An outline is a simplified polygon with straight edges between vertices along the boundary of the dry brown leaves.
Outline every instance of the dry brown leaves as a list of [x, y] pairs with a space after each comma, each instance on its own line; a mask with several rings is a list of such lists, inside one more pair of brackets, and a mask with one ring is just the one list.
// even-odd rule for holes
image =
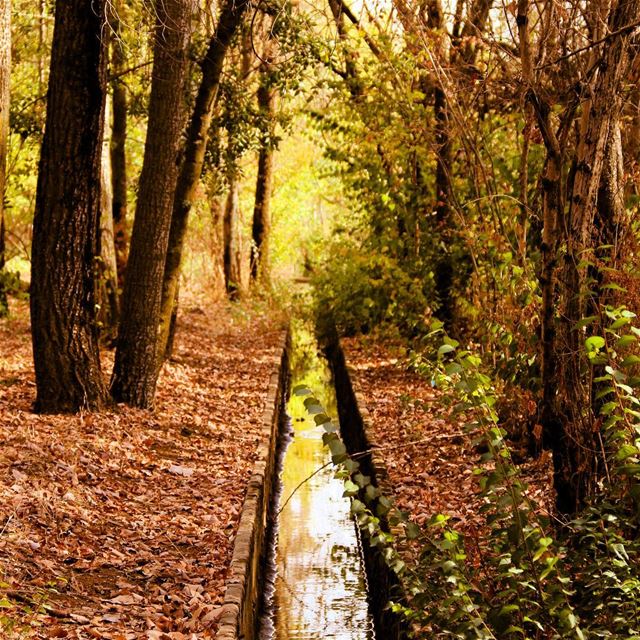
[[[465, 432], [460, 418], [453, 415], [438, 390], [433, 388], [430, 382], [407, 368], [402, 352], [374, 338], [351, 338], [343, 341], [347, 361], [356, 371], [356, 386], [363, 395], [370, 414], [370, 424], [376, 444], [385, 448], [381, 455], [385, 459], [397, 506], [408, 512], [419, 524], [440, 513], [448, 515], [456, 529], [464, 533], [469, 544], [479, 549], [487, 532], [483, 517], [479, 510], [483, 503], [474, 469], [480, 466], [480, 454], [473, 442], [473, 436]], [[531, 460], [521, 466], [523, 478], [529, 485], [529, 494], [546, 509], [552, 500], [551, 467], [548, 455], [543, 454], [538, 460]]]
[[213, 637], [221, 610], [224, 582], [245, 489], [259, 439], [259, 422], [270, 374], [276, 367], [284, 332], [277, 323], [255, 314], [240, 320], [218, 305], [187, 308], [180, 319], [174, 360], [165, 367], [159, 385], [156, 410], [152, 413], [119, 406], [115, 411], [70, 416], [37, 416], [30, 411], [35, 395], [26, 305], [19, 305], [11, 319], [0, 321], [0, 584], [0, 638], [100, 638], [118, 640], [193, 640]]

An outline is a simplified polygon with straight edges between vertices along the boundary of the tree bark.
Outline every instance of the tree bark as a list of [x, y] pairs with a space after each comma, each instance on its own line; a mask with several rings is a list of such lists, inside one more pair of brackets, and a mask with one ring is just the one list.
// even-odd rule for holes
[[228, 194], [225, 205], [223, 223], [223, 264], [226, 293], [230, 300], [238, 300], [242, 286], [240, 263], [240, 255], [238, 243], [239, 211], [239, 196], [237, 180], [233, 176], [230, 181]]
[[268, 130], [262, 143], [259, 153], [254, 208], [252, 224], [252, 239], [250, 265], [250, 276], [253, 283], [259, 281], [266, 285], [269, 281], [269, 239], [271, 222], [270, 217], [270, 207], [273, 179], [273, 163], [274, 157], [272, 136], [273, 122], [275, 110], [275, 90], [269, 86], [269, 71], [264, 64], [261, 83], [257, 91], [258, 107], [267, 125]]
[[37, 392], [35, 410], [41, 412], [65, 412], [103, 407], [106, 400], [106, 389], [101, 375], [95, 318], [94, 263], [99, 251], [100, 170], [107, 76], [107, 51], [103, 40], [105, 21], [105, 0], [96, 0], [89, 11], [85, 0], [59, 0], [56, 5], [45, 131], [41, 151], [33, 229], [31, 298], [32, 336]]
[[449, 333], [453, 332], [454, 311], [452, 295], [453, 274], [454, 270], [450, 246], [452, 226], [450, 206], [451, 200], [451, 189], [450, 180], [452, 159], [446, 95], [441, 86], [437, 85], [434, 91], [435, 139], [437, 151], [435, 184], [436, 190], [436, 220], [441, 240], [440, 254], [435, 269], [434, 277], [439, 306], [438, 311], [438, 316]]
[[188, 130], [183, 162], [180, 172], [175, 193], [167, 255], [164, 271], [159, 337], [160, 345], [159, 353], [164, 353], [169, 334], [171, 317], [179, 281], [183, 246], [187, 228], [189, 214], [194, 202], [203, 167], [213, 110], [219, 87], [225, 55], [249, 5], [248, 0], [225, 0], [216, 29], [202, 64], [202, 77]]
[[[105, 134], [107, 128], [105, 123], [105, 133], [102, 150], [101, 185], [100, 241], [101, 252], [100, 259], [97, 263], [96, 283], [97, 287], [97, 318], [100, 331], [100, 338], [104, 343], [112, 344], [116, 336], [119, 319], [119, 304], [116, 255], [114, 234], [112, 180], [110, 154], [110, 135]], [[109, 121], [109, 100], [105, 110], [105, 122]]]
[[111, 142], [110, 149], [111, 161], [113, 222], [118, 282], [118, 287], [122, 290], [124, 281], [129, 241], [127, 226], [127, 188], [128, 184], [126, 154], [127, 124], [127, 114], [128, 108], [127, 91], [124, 78], [118, 75], [126, 69], [126, 59], [122, 37], [121, 20], [123, 16], [124, 4], [120, 0], [115, 2], [110, 18], [111, 27], [113, 31], [111, 50], [112, 74], [114, 78], [111, 83], [113, 100]]
[[0, 0], [0, 317], [6, 316], [8, 312], [8, 304], [6, 286], [3, 276], [5, 265], [5, 198], [7, 150], [9, 126], [10, 92], [11, 53], [11, 0]]
[[[583, 263], [594, 259], [600, 233], [594, 224], [598, 216], [599, 193], [607, 190], [608, 173], [606, 169], [607, 149], [613, 149], [612, 143], [615, 136], [615, 126], [620, 117], [623, 102], [621, 92], [629, 70], [630, 61], [631, 33], [623, 32], [605, 42], [599, 61], [599, 72], [589, 88], [590, 98], [586, 103], [576, 155], [576, 169], [567, 218], [567, 254], [564, 264], [562, 278], [563, 287], [562, 296], [561, 350], [557, 404], [557, 412], [564, 425], [560, 464], [562, 472], [561, 483], [557, 488], [558, 507], [570, 513], [579, 508], [594, 490], [598, 475], [599, 448], [594, 425], [595, 418], [590, 401], [590, 389], [581, 381], [584, 367], [582, 335], [576, 327], [577, 322], [586, 315], [587, 304], [594, 304], [593, 296], [599, 293], [588, 293], [588, 269]], [[620, 0], [612, 6], [608, 21], [609, 33], [616, 33], [627, 25], [636, 23], [640, 17], [640, 6], [635, 2]]]
[[[621, 173], [612, 166], [607, 170], [607, 150], [615, 147], [615, 127], [622, 110], [622, 92], [630, 61], [630, 31], [624, 28], [639, 21], [640, 9], [638, 3], [619, 0], [601, 22], [613, 36], [604, 41], [600, 50], [594, 49], [592, 62], [597, 71], [587, 88], [574, 162], [574, 175], [566, 213], [561, 190], [563, 147], [551, 128], [551, 106], [543, 102], [533, 88], [529, 89], [529, 99], [537, 115], [539, 127], [547, 148], [547, 158], [542, 182], [544, 226], [543, 235], [543, 265], [541, 277], [542, 299], [542, 370], [543, 392], [541, 415], [545, 441], [552, 449], [557, 508], [563, 513], [574, 513], [593, 492], [598, 478], [600, 453], [590, 387], [583, 382], [586, 369], [582, 343], [583, 336], [576, 324], [585, 316], [589, 305], [599, 306], [588, 286], [586, 262], [593, 261], [602, 231], [593, 226], [598, 219], [598, 208], [606, 205], [606, 194], [621, 187], [605, 183], [611, 179], [621, 179]], [[527, 37], [527, 0], [518, 0], [518, 13], [521, 56], [525, 78], [532, 88], [532, 66]], [[559, 246], [563, 239], [566, 249], [563, 264], [558, 270], [556, 264]], [[567, 131], [573, 118], [568, 107], [560, 118]]]
[[163, 354], [167, 342], [158, 343], [162, 286], [171, 219], [171, 214], [176, 184], [180, 137], [184, 126], [184, 93], [193, 6], [192, 0], [158, 0], [155, 7], [157, 18], [155, 33], [153, 73], [146, 144], [122, 301], [122, 319], [119, 332], [111, 389], [114, 399], [141, 408], [152, 408], [158, 374], [158, 355]]

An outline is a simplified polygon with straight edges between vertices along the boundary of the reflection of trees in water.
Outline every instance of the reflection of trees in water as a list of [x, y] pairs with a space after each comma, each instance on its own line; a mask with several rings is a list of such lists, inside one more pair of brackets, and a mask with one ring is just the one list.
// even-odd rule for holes
[[[372, 636], [361, 564], [349, 502], [343, 496], [342, 482], [335, 479], [330, 465], [301, 485], [283, 509], [279, 517], [276, 590], [274, 595], [276, 640], [369, 640]], [[295, 434], [287, 449], [283, 463], [281, 505], [285, 503], [298, 486], [330, 459], [321, 439], [322, 429], [317, 427], [304, 406], [304, 397], [294, 397], [289, 400], [288, 408]], [[312, 389], [332, 417], [336, 415], [336, 402], [329, 368], [325, 361], [318, 358], [317, 345], [312, 331], [298, 323], [294, 323], [292, 341], [292, 385], [304, 384]]]

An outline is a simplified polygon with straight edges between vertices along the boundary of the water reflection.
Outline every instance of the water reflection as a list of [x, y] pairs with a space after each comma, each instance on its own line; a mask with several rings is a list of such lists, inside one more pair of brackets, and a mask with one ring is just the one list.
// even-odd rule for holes
[[[322, 429], [309, 419], [299, 398], [291, 398], [288, 409], [292, 417], [293, 437], [283, 458], [281, 505], [290, 497], [280, 514], [276, 558], [275, 591], [273, 595], [273, 618], [266, 626], [270, 628], [267, 634], [264, 626], [261, 638], [279, 640], [374, 640], [373, 627], [368, 608], [364, 570], [357, 536], [348, 499], [343, 498], [343, 482], [334, 478], [331, 464], [294, 491], [302, 482], [330, 459], [322, 443]], [[334, 406], [329, 376], [325, 363], [317, 359], [314, 344], [307, 333], [297, 334], [299, 359], [293, 363], [293, 385], [301, 383], [309, 384], [329, 408]]]

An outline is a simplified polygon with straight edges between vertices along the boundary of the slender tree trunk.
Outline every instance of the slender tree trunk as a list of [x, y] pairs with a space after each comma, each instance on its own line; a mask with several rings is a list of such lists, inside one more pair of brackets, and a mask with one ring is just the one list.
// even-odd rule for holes
[[105, 22], [105, 0], [95, 0], [88, 11], [86, 0], [59, 0], [56, 5], [45, 131], [41, 152], [33, 230], [31, 300], [32, 333], [37, 392], [35, 410], [42, 412], [60, 412], [102, 407], [106, 400], [106, 391], [100, 368], [95, 312], [94, 281], [94, 261], [99, 252], [100, 171], [106, 88], [107, 53], [103, 38]]
[[[101, 253], [96, 276], [97, 282], [97, 300], [98, 304], [97, 317], [102, 340], [108, 344], [112, 344], [116, 336], [117, 327], [119, 320], [119, 304], [116, 256], [114, 237], [112, 181], [110, 155], [110, 136], [106, 134], [107, 127], [105, 123], [105, 134], [102, 148], [101, 191], [100, 236]], [[105, 122], [109, 121], [109, 99], [105, 112]]]
[[111, 145], [110, 149], [111, 157], [113, 205], [113, 220], [118, 282], [119, 289], [123, 288], [129, 241], [127, 226], [127, 190], [128, 184], [126, 154], [127, 124], [127, 114], [128, 110], [127, 91], [123, 77], [117, 77], [126, 68], [126, 59], [122, 37], [121, 21], [123, 17], [124, 5], [121, 0], [116, 0], [110, 17], [110, 21], [113, 32], [111, 51], [112, 73], [115, 77], [111, 84], [113, 99]]
[[157, 0], [155, 8], [157, 19], [155, 34], [153, 75], [149, 109], [149, 117], [144, 158], [122, 302], [122, 315], [111, 387], [114, 399], [142, 408], [152, 408], [158, 374], [158, 355], [164, 353], [166, 342], [158, 342], [162, 285], [176, 181], [180, 138], [184, 124], [184, 93], [193, 6], [192, 0]]
[[0, 0], [0, 317], [8, 315], [8, 305], [6, 285], [3, 279], [5, 264], [5, 215], [6, 165], [9, 125], [10, 90], [11, 54], [11, 0]]
[[275, 111], [275, 90], [269, 86], [269, 70], [264, 67], [262, 80], [257, 92], [258, 104], [259, 109], [267, 124], [269, 130], [260, 148], [258, 162], [258, 166], [252, 227], [252, 239], [250, 265], [250, 275], [252, 282], [261, 281], [264, 285], [269, 283], [269, 239], [271, 222], [270, 217], [270, 207], [273, 179], [273, 164], [274, 158], [273, 143], [271, 134]]
[[41, 96], [45, 88], [45, 62], [47, 35], [47, 0], [41, 0], [39, 1], [38, 38], [38, 91]]
[[177, 328], [177, 323], [179, 303], [179, 285], [178, 287], [171, 315], [169, 327], [169, 332], [165, 349], [164, 358], [165, 361], [170, 359], [173, 353], [175, 341], [175, 336]]
[[230, 181], [228, 194], [225, 205], [223, 223], [223, 241], [224, 245], [223, 254], [223, 260], [225, 283], [225, 288], [229, 299], [236, 300], [239, 296], [242, 287], [238, 241], [239, 219], [239, 198], [238, 185], [236, 180], [233, 176]]
[[451, 143], [449, 131], [448, 112], [446, 96], [442, 88], [438, 84], [434, 91], [435, 141], [437, 150], [435, 183], [437, 200], [436, 207], [436, 219], [441, 240], [441, 247], [435, 270], [435, 286], [439, 304], [438, 311], [439, 318], [450, 333], [453, 329], [454, 312], [452, 296], [453, 272], [454, 271], [450, 245], [452, 238], [452, 226], [450, 206], [451, 200], [451, 191], [450, 180], [452, 159], [451, 158]]
[[164, 353], [169, 331], [171, 317], [179, 281], [181, 261], [189, 214], [196, 196], [197, 189], [202, 172], [213, 111], [222, 73], [224, 59], [230, 44], [241, 23], [249, 4], [248, 0], [225, 0], [221, 12], [217, 27], [202, 63], [202, 77], [188, 129], [183, 162], [177, 184], [175, 194], [166, 262], [164, 272], [159, 338], [161, 346], [158, 353]]

